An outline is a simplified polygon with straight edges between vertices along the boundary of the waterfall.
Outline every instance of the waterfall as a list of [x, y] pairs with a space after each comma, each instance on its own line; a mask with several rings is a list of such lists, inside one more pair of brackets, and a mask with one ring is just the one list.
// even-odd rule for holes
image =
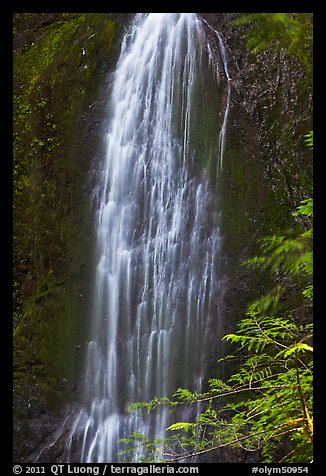
[[[119, 451], [125, 447], [119, 440], [137, 431], [151, 438], [163, 438], [171, 417], [167, 410], [162, 409], [154, 415], [131, 414], [125, 411], [129, 403], [170, 395], [179, 387], [201, 390], [215, 342], [215, 330], [219, 318], [218, 301], [220, 282], [218, 263], [221, 241], [216, 199], [206, 174], [198, 172], [197, 150], [195, 145], [196, 125], [200, 122], [195, 105], [206, 101], [205, 79], [202, 72], [204, 63], [217, 86], [216, 71], [210, 63], [210, 54], [207, 50], [203, 22], [193, 13], [138, 13], [123, 40], [120, 57], [113, 77], [108, 109], [105, 146], [106, 154], [98, 175], [96, 226], [97, 234], [96, 266], [90, 336], [87, 349], [84, 380], [84, 405], [74, 425], [68, 449], [78, 441], [78, 462], [121, 462]], [[230, 93], [216, 132], [216, 149], [222, 159]], [[225, 65], [225, 51], [220, 55]]]
[[231, 83], [232, 79], [229, 72], [228, 63], [228, 57], [225, 45], [222, 37], [219, 32], [210, 26], [206, 20], [203, 20], [208, 27], [212, 30], [218, 39], [219, 46], [221, 58], [225, 75], [228, 81], [227, 89], [227, 93], [226, 104], [224, 111], [224, 116], [222, 126], [220, 131], [219, 140], [219, 146], [218, 163], [217, 172], [219, 173], [220, 169], [222, 168], [225, 145], [226, 129], [229, 111], [230, 104], [231, 90]]

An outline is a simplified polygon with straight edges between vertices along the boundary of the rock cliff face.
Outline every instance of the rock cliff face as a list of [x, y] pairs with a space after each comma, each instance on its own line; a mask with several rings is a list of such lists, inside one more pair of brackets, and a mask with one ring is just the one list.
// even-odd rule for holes
[[[73, 412], [74, 404], [79, 399], [78, 376], [81, 369], [89, 300], [93, 235], [91, 202], [93, 170], [104, 146], [101, 140], [106, 92], [120, 47], [123, 30], [132, 14], [88, 13], [26, 13], [14, 15], [14, 364], [14, 461], [35, 461], [48, 438], [58, 442], [47, 451], [43, 451], [41, 461], [60, 461], [64, 433], [56, 437], [66, 406]], [[245, 48], [238, 29], [230, 27], [228, 14], [209, 13], [201, 15], [223, 36], [229, 57], [232, 82], [223, 176], [217, 186], [222, 210], [223, 256], [225, 283], [223, 302], [224, 314], [219, 337], [231, 330], [234, 322], [242, 316], [247, 302], [263, 285], [239, 265], [242, 261], [256, 252], [256, 238], [282, 228], [297, 226], [289, 213], [301, 200], [311, 195], [312, 167], [310, 153], [304, 144], [303, 137], [311, 128], [311, 83], [295, 60], [286, 55], [267, 51], [254, 58]], [[219, 62], [218, 44], [212, 35], [213, 52]], [[201, 165], [215, 171], [215, 163]]]
[[298, 226], [290, 212], [303, 200], [312, 196], [312, 155], [304, 142], [304, 136], [312, 127], [312, 84], [311, 77], [295, 58], [283, 51], [277, 52], [270, 48], [255, 56], [248, 51], [242, 38], [244, 32], [241, 28], [232, 26], [230, 21], [240, 14], [228, 14], [202, 13], [203, 17], [211, 27], [208, 31], [214, 44], [214, 33], [212, 29], [218, 30], [224, 39], [229, 59], [229, 70], [231, 78], [231, 99], [227, 133], [224, 167], [219, 190], [222, 212], [222, 230], [224, 237], [225, 286], [223, 300], [225, 310], [222, 334], [231, 331], [236, 320], [242, 317], [248, 301], [259, 294], [268, 283], [259, 281], [252, 273], [248, 273], [239, 263], [258, 252], [257, 239], [261, 236], [280, 232]]
[[14, 272], [14, 452], [15, 461], [21, 461], [54, 429], [53, 417], [67, 399], [74, 399], [77, 389], [78, 372], [82, 361], [85, 321], [87, 314], [92, 234], [90, 202], [92, 168], [100, 152], [101, 119], [105, 105], [103, 92], [107, 86], [108, 74], [119, 51], [119, 39], [127, 15], [111, 14], [46, 13], [39, 14], [27, 13], [14, 16]]

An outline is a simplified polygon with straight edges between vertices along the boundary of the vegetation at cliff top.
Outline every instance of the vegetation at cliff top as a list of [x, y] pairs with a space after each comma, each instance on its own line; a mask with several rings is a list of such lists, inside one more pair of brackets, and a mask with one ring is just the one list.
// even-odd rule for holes
[[286, 49], [287, 53], [293, 55], [310, 71], [312, 66], [312, 54], [313, 34], [312, 13], [253, 13], [249, 14], [240, 14], [240, 17], [233, 20], [231, 24], [235, 26], [242, 26], [246, 28], [243, 34], [247, 47], [252, 53], [256, 54], [271, 47], [277, 50]]

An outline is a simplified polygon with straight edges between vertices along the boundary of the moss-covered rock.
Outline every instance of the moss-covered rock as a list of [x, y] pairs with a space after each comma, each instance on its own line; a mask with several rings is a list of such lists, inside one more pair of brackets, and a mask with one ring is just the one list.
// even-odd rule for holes
[[[207, 31], [217, 59], [219, 55], [218, 41], [214, 32], [215, 28], [222, 35], [228, 56], [228, 68], [232, 79], [230, 83], [231, 90], [223, 166], [216, 185], [221, 216], [220, 223], [223, 243], [221, 261], [221, 273], [223, 277], [220, 332], [221, 336], [233, 331], [235, 322], [242, 318], [249, 301], [263, 293], [268, 284], [262, 274], [249, 272], [242, 266], [242, 262], [259, 252], [258, 239], [265, 235], [269, 235], [300, 226], [291, 213], [300, 202], [312, 195], [312, 154], [305, 144], [305, 135], [312, 127], [312, 88], [311, 77], [297, 59], [283, 50], [277, 51], [271, 47], [255, 56], [246, 48], [241, 28], [232, 26], [231, 20], [239, 14], [202, 13], [210, 26]], [[219, 343], [219, 357], [225, 353], [224, 343]], [[213, 171], [216, 166], [216, 154], [211, 166]], [[228, 78], [224, 78], [225, 97]]]
[[35, 414], [41, 416], [59, 411], [76, 390], [76, 379], [80, 367], [88, 302], [92, 230], [90, 208], [90, 181], [88, 175], [100, 149], [98, 124], [105, 108], [100, 92], [119, 50], [119, 44], [116, 40], [120, 33], [124, 16], [116, 14], [78, 13], [25, 13], [14, 15], [14, 221], [14, 350], [15, 460], [22, 461], [37, 445], [39, 440], [51, 430], [48, 422], [35, 433]]

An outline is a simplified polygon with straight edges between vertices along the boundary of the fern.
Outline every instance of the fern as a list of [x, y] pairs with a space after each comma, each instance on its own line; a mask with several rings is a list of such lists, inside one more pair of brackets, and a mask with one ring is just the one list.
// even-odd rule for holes
[[307, 344], [300, 342], [301, 343], [294, 344], [281, 354], [279, 355], [283, 355], [285, 359], [286, 358], [293, 354], [293, 353], [309, 351], [312, 352], [313, 350], [313, 348]]
[[282, 49], [288, 53], [295, 56], [306, 68], [309, 73], [311, 72], [312, 54], [312, 40], [313, 36], [312, 27], [312, 14], [306, 13], [253, 13], [249, 14], [244, 14], [237, 18], [231, 21], [231, 25], [242, 28], [243, 32], [242, 36], [246, 42], [246, 47], [255, 55], [256, 55], [270, 48], [278, 52]]
[[305, 138], [305, 144], [306, 144], [308, 148], [312, 150], [313, 148], [313, 132], [312, 130], [310, 131], [304, 136]]
[[172, 395], [178, 400], [184, 402], [195, 402], [197, 399], [197, 394], [188, 390], [189, 389], [179, 388], [178, 388], [176, 392]]
[[231, 387], [228, 385], [223, 381], [219, 379], [213, 378], [215, 379], [210, 379], [208, 380], [209, 388], [210, 392], [214, 394], [218, 394], [227, 392], [231, 390]]
[[[308, 314], [301, 315], [302, 309], [309, 310], [313, 294], [312, 278], [312, 251], [311, 246], [312, 228], [296, 236], [292, 234], [266, 237], [260, 241], [261, 254], [247, 261], [246, 266], [269, 274], [277, 280], [270, 290], [250, 304], [245, 315], [238, 323], [235, 332], [225, 335], [223, 339], [234, 346], [233, 355], [220, 359], [226, 362], [237, 360], [239, 366], [226, 381], [216, 378], [209, 379], [207, 392], [199, 393], [179, 387], [171, 397], [154, 398], [149, 402], [136, 403], [129, 406], [132, 411], [155, 411], [161, 404], [174, 408], [181, 405], [196, 405], [201, 409], [194, 421], [176, 421], [167, 428], [171, 435], [163, 440], [149, 441], [144, 435], [134, 434], [125, 441], [129, 446], [124, 453], [134, 455], [137, 448], [141, 447], [143, 452], [142, 461], [162, 461], [175, 462], [227, 446], [240, 447], [247, 451], [259, 451], [264, 462], [274, 462], [277, 454], [280, 462], [307, 462], [311, 460], [312, 450], [312, 420], [313, 348], [311, 344], [313, 327]], [[297, 209], [298, 216], [309, 217], [312, 201], [306, 200]], [[289, 299], [289, 291], [296, 291], [294, 300]]]
[[302, 291], [302, 295], [308, 299], [311, 300], [313, 299], [313, 285], [310, 285]]
[[182, 430], [189, 431], [194, 429], [195, 427], [196, 429], [196, 425], [195, 423], [183, 422], [179, 422], [174, 424], [173, 424], [168, 427], [167, 430], [170, 431]]
[[292, 212], [292, 215], [297, 217], [300, 216], [313, 217], [313, 200], [314, 199], [310, 198], [300, 202], [300, 204], [294, 212]]

